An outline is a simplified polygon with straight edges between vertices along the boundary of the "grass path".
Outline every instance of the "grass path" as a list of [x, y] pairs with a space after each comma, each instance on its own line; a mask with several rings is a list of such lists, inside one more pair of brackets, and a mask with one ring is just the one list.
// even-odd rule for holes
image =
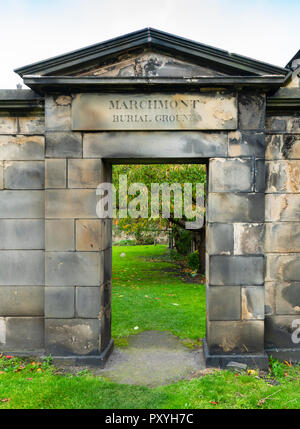
[[[105, 378], [82, 372], [76, 374], [60, 373], [48, 362], [40, 363], [27, 362], [17, 358], [7, 358], [0, 355], [0, 409], [15, 408], [32, 409], [85, 409], [160, 408], [164, 409], [249, 408], [300, 408], [300, 366], [290, 366], [275, 362], [273, 369], [269, 374], [262, 375], [254, 371], [240, 374], [227, 371], [215, 371], [204, 376], [178, 382], [170, 385], [153, 388], [113, 383]], [[204, 336], [204, 317], [205, 311], [204, 286], [184, 283], [174, 272], [166, 272], [174, 266], [161, 260], [165, 250], [164, 246], [135, 246], [137, 247], [114, 248], [113, 313], [113, 335], [117, 338], [126, 339], [127, 335], [149, 329], [168, 330], [179, 337], [194, 339]], [[147, 263], [146, 258], [154, 258], [157, 262]], [[124, 251], [125, 257], [119, 257]], [[276, 375], [277, 382], [273, 383]], [[133, 330], [136, 325], [139, 329]]]
[[145, 330], [153, 330], [168, 331], [181, 338], [196, 340], [205, 337], [205, 285], [187, 283], [180, 278], [174, 270], [174, 264], [164, 261], [162, 256], [166, 254], [166, 246], [158, 245], [156, 246], [117, 246], [113, 248], [113, 277], [112, 300], [112, 334], [118, 344], [120, 339]]

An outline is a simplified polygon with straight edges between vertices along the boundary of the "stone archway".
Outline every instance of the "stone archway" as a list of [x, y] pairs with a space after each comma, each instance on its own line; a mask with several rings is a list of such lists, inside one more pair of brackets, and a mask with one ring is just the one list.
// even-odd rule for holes
[[[4, 161], [26, 159], [40, 164], [25, 166], [33, 169], [45, 165], [45, 183], [36, 190], [31, 181], [26, 196], [34, 204], [25, 208], [28, 218], [36, 216], [45, 221], [45, 244], [38, 252], [24, 245], [22, 255], [9, 253], [3, 256], [1, 264], [11, 266], [17, 257], [20, 264], [29, 267], [25, 281], [28, 288], [44, 283], [39, 291], [45, 297], [43, 311], [39, 308], [37, 322], [34, 311], [26, 310], [26, 320], [0, 319], [0, 342], [3, 350], [29, 351], [39, 349], [58, 358], [84, 363], [104, 363], [113, 348], [110, 329], [111, 265], [111, 221], [96, 218], [96, 188], [101, 181], [111, 182], [111, 163], [120, 161], [209, 162], [209, 186], [207, 224], [207, 328], [205, 351], [207, 365], [223, 365], [233, 359], [262, 367], [268, 364], [264, 341], [265, 331], [264, 289], [265, 275], [264, 231], [265, 227], [265, 168], [266, 94], [283, 84], [289, 75], [286, 70], [150, 29], [146, 29], [88, 48], [18, 69], [26, 84], [41, 96], [31, 93], [26, 98], [27, 120], [18, 119], [18, 130], [37, 130], [45, 137], [45, 155], [37, 138], [23, 139], [24, 147], [9, 146], [4, 152]], [[0, 217], [17, 218], [12, 192], [1, 191], [4, 203]], [[30, 341], [14, 336], [22, 320], [34, 338], [35, 328], [39, 341]], [[2, 269], [0, 285], [23, 284], [21, 280]], [[41, 131], [34, 114], [44, 101], [45, 128]], [[6, 119], [7, 129], [13, 130], [14, 115]], [[26, 185], [14, 182], [12, 189], [23, 189]], [[36, 277], [31, 276], [34, 269], [39, 273]], [[19, 113], [24, 103], [18, 102]], [[18, 198], [26, 198], [22, 190]]]

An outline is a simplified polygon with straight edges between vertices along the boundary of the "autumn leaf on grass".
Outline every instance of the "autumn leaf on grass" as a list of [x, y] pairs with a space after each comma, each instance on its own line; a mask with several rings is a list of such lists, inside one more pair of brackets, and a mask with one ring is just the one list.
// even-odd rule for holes
[[220, 403], [217, 401], [210, 401], [210, 403], [214, 405], [218, 405]]

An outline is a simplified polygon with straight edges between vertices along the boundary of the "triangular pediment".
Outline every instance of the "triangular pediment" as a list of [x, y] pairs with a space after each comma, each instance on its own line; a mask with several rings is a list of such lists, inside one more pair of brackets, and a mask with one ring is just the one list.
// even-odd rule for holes
[[247, 76], [286, 75], [288, 70], [262, 62], [199, 43], [150, 28], [142, 30], [55, 57], [19, 68], [14, 71], [21, 76], [86, 76], [109, 77], [183, 77], [188, 78], [206, 76]]
[[100, 64], [96, 64], [88, 70], [78, 72], [77, 76], [115, 77], [182, 77], [191, 78], [197, 76], [223, 76], [224, 74], [216, 70], [186, 61], [167, 55], [161, 53], [148, 50], [135, 55], [122, 54], [112, 63], [106, 65]]

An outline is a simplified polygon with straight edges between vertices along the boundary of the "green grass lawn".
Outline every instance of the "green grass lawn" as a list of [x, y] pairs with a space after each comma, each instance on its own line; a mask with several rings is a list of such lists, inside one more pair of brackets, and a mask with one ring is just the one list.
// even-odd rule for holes
[[[153, 388], [116, 384], [104, 378], [83, 372], [75, 374], [63, 373], [47, 362], [39, 363], [28, 362], [17, 358], [8, 358], [3, 355], [0, 359], [0, 408], [63, 409], [81, 409], [158, 408], [174, 409], [184, 408], [300, 408], [300, 366], [291, 366], [274, 361], [270, 373], [262, 377], [255, 371], [240, 374], [228, 371], [214, 371], [207, 375], [189, 380], [181, 381], [171, 385]], [[114, 264], [113, 277], [113, 336], [121, 343], [128, 335], [148, 329], [167, 330], [184, 339], [195, 340], [204, 336], [205, 320], [205, 288], [199, 284], [185, 283], [175, 272], [166, 272], [174, 265], [164, 261], [165, 246], [133, 246], [131, 247], [115, 247], [113, 255]], [[125, 257], [120, 257], [121, 252], [125, 252]], [[136, 325], [139, 329], [133, 330]]]
[[[117, 343], [121, 342], [117, 340], [145, 330], [153, 330], [168, 331], [183, 339], [196, 340], [205, 337], [205, 285], [189, 283], [182, 280], [178, 273], [174, 272], [174, 264], [164, 261], [162, 256], [166, 254], [166, 246], [158, 245], [156, 246], [114, 246], [113, 251], [113, 278], [112, 301], [112, 334]], [[124, 257], [119, 256], [125, 253]]]

